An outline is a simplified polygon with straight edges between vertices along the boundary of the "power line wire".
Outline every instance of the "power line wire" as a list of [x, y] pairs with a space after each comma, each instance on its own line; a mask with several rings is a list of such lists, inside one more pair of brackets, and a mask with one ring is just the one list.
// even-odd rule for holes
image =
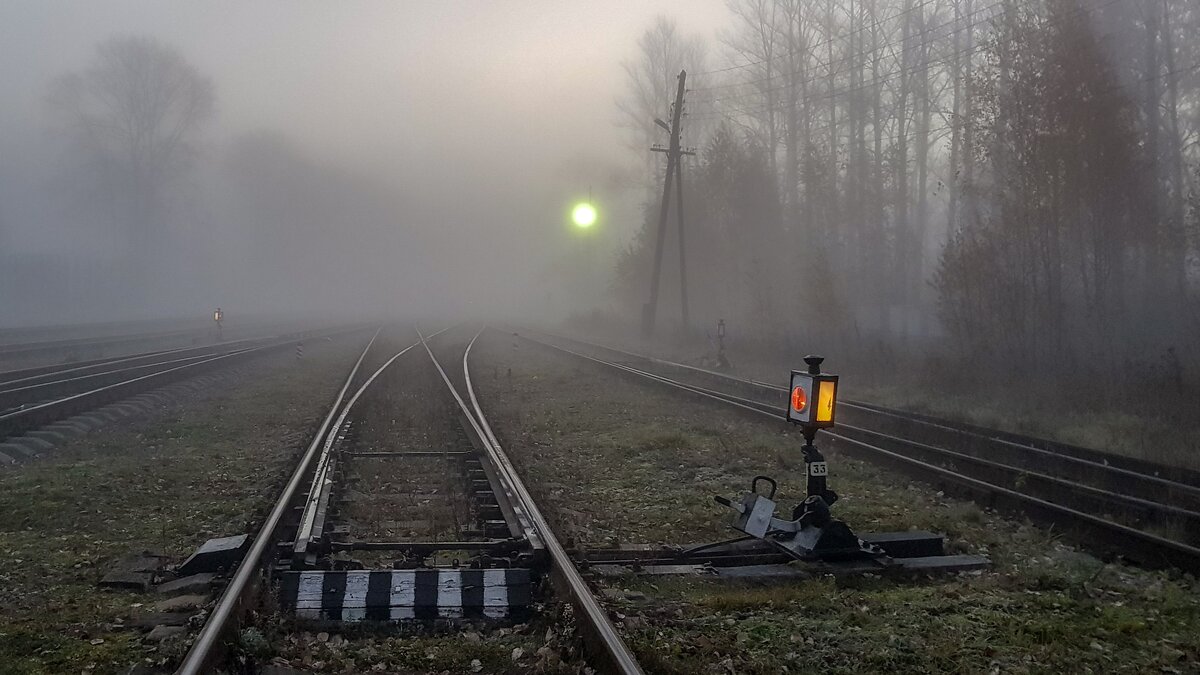
[[[768, 82], [776, 78], [800, 74], [803, 71], [793, 70], [743, 82], [738, 82], [694, 88], [692, 92], [712, 91]], [[863, 26], [845, 35], [817, 43], [810, 51], [815, 53], [817, 47], [826, 46], [835, 40], [843, 40], [855, 33], [860, 32], [868, 27], [873, 28], [883, 24], [884, 20], [877, 20], [869, 26]], [[973, 10], [966, 16], [973, 16], [1000, 6], [1007, 0], [997, 0], [992, 3]], [[933, 27], [933, 31], [955, 23], [960, 19], [956, 18]], [[812, 67], [816, 69], [832, 65], [830, 62], [819, 61]], [[892, 19], [924, 6], [925, 3], [893, 16]], [[983, 21], [976, 21], [967, 23], [966, 28], [972, 28]], [[886, 47], [890, 43], [883, 42], [878, 48]], [[821, 77], [828, 77], [827, 72]], [[795, 55], [792, 51], [788, 56]], [[890, 42], [893, 47], [895, 42]]]
[[[893, 21], [903, 15], [930, 4], [933, 0], [923, 0], [919, 4], [896, 13], [890, 17], [879, 19], [869, 26], [865, 25], [851, 31], [847, 34], [829, 38], [813, 45], [804, 51], [815, 51], [818, 47], [826, 46], [838, 39], [844, 39], [856, 33]], [[775, 59], [796, 56], [801, 50], [797, 49], [778, 56], [774, 56], [745, 64], [739, 64], [717, 69], [701, 72], [695, 75], [700, 76], [709, 75], [727, 72], [734, 70], [749, 68], [759, 65], [764, 65]], [[717, 88], [721, 85], [715, 85], [708, 87], [697, 89], [693, 91]]]
[[[1153, 76], [1145, 76], [1131, 83], [1118, 82], [1091, 93], [1088, 99], [1081, 101], [1081, 104], [1087, 104], [1094, 96], [1099, 96], [1160, 79], [1193, 71], [1200, 71], [1200, 59], [1195, 63], [1162, 72]], [[831, 125], [824, 123], [821, 125], [807, 129], [808, 134], [813, 136], [824, 134], [843, 124]], [[930, 127], [929, 131], [930, 135], [953, 129], [953, 123], [949, 123]], [[885, 133], [880, 136], [890, 142], [894, 142], [900, 135], [895, 133]], [[956, 114], [953, 111], [938, 107], [933, 110], [943, 116]], [[735, 110], [749, 116], [750, 114]]]
[[[900, 75], [910, 75], [927, 70], [932, 66], [946, 63], [952, 57], [971, 57], [984, 45], [978, 44], [968, 49], [954, 50], [938, 58], [920, 63], [906, 71], [901, 63], [897, 69], [851, 87], [836, 89], [806, 98], [804, 103], [827, 100], [849, 94], [884, 86]], [[795, 85], [791, 83], [755, 93], [763, 95], [796, 86], [806, 85], [830, 77], [827, 72], [804, 79]], [[755, 108], [735, 109], [744, 114], [753, 115], [772, 111], [783, 112], [784, 108], [774, 107], [768, 104]], [[1080, 8], [1071, 13], [1089, 14], [1100, 11], [1125, 0], [1109, 0], [1105, 3], [1089, 8]], [[722, 111], [714, 110], [693, 116], [694, 120], [718, 119], [729, 116]], [[1047, 21], [1044, 25], [1057, 25], [1065, 21], [1074, 20], [1074, 16], [1065, 16], [1052, 21]], [[705, 103], [718, 103], [729, 98], [699, 100]], [[995, 7], [1003, 4], [1006, 0], [999, 0], [984, 9]], [[898, 43], [893, 42], [880, 47], [890, 49]], [[969, 23], [967, 28], [972, 28], [983, 21]], [[901, 61], [893, 49], [892, 53], [896, 62]]]

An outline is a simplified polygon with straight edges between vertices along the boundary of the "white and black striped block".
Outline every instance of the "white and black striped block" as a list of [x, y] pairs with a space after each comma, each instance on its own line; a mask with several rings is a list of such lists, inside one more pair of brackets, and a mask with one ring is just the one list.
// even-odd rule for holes
[[522, 618], [527, 615], [532, 593], [529, 569], [418, 569], [414, 570], [380, 570], [283, 572], [280, 578], [280, 606], [301, 619], [348, 622], [487, 618], [491, 619]]

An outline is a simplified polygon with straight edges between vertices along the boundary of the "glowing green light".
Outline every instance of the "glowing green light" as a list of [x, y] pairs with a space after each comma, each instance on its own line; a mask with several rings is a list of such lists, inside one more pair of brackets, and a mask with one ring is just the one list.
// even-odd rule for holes
[[572, 212], [572, 219], [575, 225], [582, 228], [588, 228], [595, 224], [597, 217], [597, 213], [595, 208], [591, 204], [584, 202], [575, 206]]

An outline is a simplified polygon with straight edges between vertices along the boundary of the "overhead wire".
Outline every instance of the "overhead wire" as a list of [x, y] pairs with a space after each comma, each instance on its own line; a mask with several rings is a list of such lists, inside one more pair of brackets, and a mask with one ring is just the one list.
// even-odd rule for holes
[[[799, 74], [802, 70], [779, 71], [769, 76], [741, 82], [733, 82], [693, 88], [688, 91], [695, 92], [714, 91], [763, 83], [782, 77], [788, 77]], [[818, 47], [827, 46], [835, 41], [845, 41], [848, 37], [869, 27], [874, 28], [884, 24], [884, 20], [878, 20], [867, 26], [862, 26], [847, 33], [815, 44], [806, 51], [815, 52]], [[996, 0], [990, 4], [985, 5], [971, 11], [966, 17], [974, 16], [1003, 5], [1007, 0]], [[961, 19], [956, 18], [931, 27], [935, 30], [949, 26], [953, 29], [958, 29], [954, 24]], [[832, 63], [818, 60], [811, 68], [816, 69], [827, 67]], [[876, 47], [881, 48], [897, 45], [897, 41], [885, 42]], [[970, 21], [964, 26], [971, 29], [984, 21]], [[793, 85], [789, 82], [772, 90], [777, 90]], [[911, 11], [924, 7], [926, 3], [913, 7]], [[909, 12], [901, 12], [891, 18], [896, 18]], [[821, 78], [828, 77], [829, 73], [822, 73]], [[791, 52], [786, 56], [794, 56], [796, 52]], [[804, 71], [811, 67], [806, 65]], [[990, 20], [990, 16], [985, 20]]]
[[[955, 57], [972, 56], [981, 46], [977, 45], [966, 49], [952, 50], [935, 59], [917, 65], [912, 71], [926, 70], [929, 66], [941, 64]], [[758, 92], [762, 94], [778, 92], [795, 87], [805, 86], [830, 77], [830, 73], [825, 72]], [[903, 73], [899, 71], [892, 71], [848, 89], [844, 89], [840, 92], [833, 92], [834, 96], [880, 85]], [[899, 41], [883, 42], [875, 48], [880, 51], [885, 49], [890, 51], [897, 62], [901, 60], [894, 50]], [[1124, 0], [1109, 0], [1102, 5], [1076, 11], [1084, 13], [1099, 11]], [[994, 17], [989, 16], [983, 19], [967, 23], [963, 28], [970, 30]], [[1003, 5], [1006, 0], [998, 1], [979, 9], [976, 13]], [[926, 38], [927, 41], [945, 38], [959, 27], [953, 27], [949, 34]], [[852, 63], [849, 69], [841, 71], [834, 71], [833, 75], [845, 74], [854, 68]], [[825, 62], [819, 62], [812, 68], [817, 69], [832, 64]], [[934, 27], [934, 30], [944, 27], [954, 22], [947, 22]], [[726, 99], [701, 99], [706, 102], [719, 102]], [[1049, 22], [1048, 25], [1056, 25], [1066, 18]], [[746, 86], [757, 82], [739, 83], [735, 86]], [[911, 46], [901, 47], [901, 53], [905, 53]], [[832, 92], [826, 92], [823, 96], [828, 97]]]
[[[856, 85], [826, 91], [814, 97], [807, 97], [806, 102], [827, 100], [884, 86], [898, 76], [909, 75], [928, 70], [932, 66], [942, 64], [953, 58], [973, 55], [979, 47], [953, 51], [938, 58], [916, 64], [905, 73], [903, 63], [894, 51], [895, 43], [885, 43], [878, 46], [879, 50], [888, 49], [899, 64], [895, 70], [877, 75]], [[794, 88], [801, 88], [815, 82], [851, 72], [854, 68], [852, 63], [847, 69], [807, 77], [797, 82], [790, 82], [783, 85], [752, 93], [762, 96]], [[725, 117], [722, 111], [714, 110], [695, 115], [692, 119], [703, 119], [707, 116], [712, 117]], [[699, 99], [700, 103], [715, 104], [728, 100], [735, 100], [741, 97], [727, 97], [714, 99]], [[782, 108], [775, 108], [768, 103], [758, 106], [758, 113], [774, 110], [781, 113]], [[978, 21], [966, 25], [966, 29], [972, 29], [983, 21]], [[999, 6], [1005, 0], [1000, 0], [988, 7]], [[1109, 0], [1107, 6], [1123, 0]], [[902, 53], [912, 47], [902, 47]], [[818, 63], [814, 68], [818, 68], [825, 64]], [[753, 83], [743, 83], [739, 86], [746, 86]]]
[[[943, 64], [956, 57], [969, 57], [974, 55], [983, 45], [976, 45], [968, 49], [954, 50], [936, 59], [923, 61], [906, 70], [901, 63], [896, 69], [850, 87], [845, 87], [828, 90], [816, 95], [807, 97], [804, 102], [809, 105], [814, 101], [823, 101], [884, 86], [902, 75], [910, 75], [925, 71], [936, 65]], [[1074, 20], [1076, 13], [1088, 14], [1100, 11], [1125, 0], [1108, 0], [1100, 5], [1074, 10], [1071, 14], [1046, 23], [1054, 26], [1068, 20]], [[806, 78], [798, 83], [789, 83], [783, 86], [753, 93], [760, 96], [785, 89], [811, 84], [819, 79], [824, 80], [830, 77], [830, 73], [821, 73], [820, 75]], [[782, 113], [785, 108], [765, 104], [734, 109], [735, 113], [751, 116], [773, 111]], [[721, 119], [731, 117], [725, 110], [712, 110], [688, 115], [690, 120]], [[730, 97], [722, 99], [700, 99], [701, 103], [712, 104], [727, 100], [734, 100], [741, 97]], [[999, 0], [986, 7], [991, 8], [1001, 5], [1006, 0]], [[884, 48], [894, 48], [897, 42], [880, 46]], [[983, 21], [969, 23], [966, 28], [972, 28]], [[898, 62], [900, 57], [893, 51], [893, 55]], [[751, 83], [742, 83], [742, 87]]]
[[[1164, 71], [1152, 76], [1144, 76], [1132, 82], [1118, 82], [1090, 93], [1094, 96], [1099, 96], [1164, 78], [1194, 71], [1200, 71], [1200, 59], [1195, 62], [1185, 66], [1180, 66], [1170, 70]], [[811, 136], [827, 134], [832, 128], [844, 126], [840, 124], [832, 126], [826, 123], [813, 127], [809, 127], [807, 134]], [[951, 130], [955, 127], [953, 123], [930, 126], [928, 133], [933, 134]], [[894, 142], [900, 135], [895, 133], [883, 133], [880, 137], [890, 142]], [[948, 115], [955, 115], [953, 111], [940, 107], [933, 110], [944, 117]], [[728, 119], [734, 115], [724, 115]], [[748, 118], [752, 114], [744, 113]]]
[[[798, 55], [802, 51], [812, 51], [820, 47], [826, 46], [838, 40], [843, 40], [852, 35], [890, 22], [929, 4], [935, 0], [923, 0], [918, 4], [901, 11], [889, 17], [877, 19], [870, 25], [864, 25], [852, 30], [845, 34], [828, 38], [815, 44], [790, 51], [778, 56], [774, 56], [745, 64], [741, 64], [695, 73], [697, 77], [722, 73], [766, 64], [778, 58], [786, 58]], [[708, 89], [720, 88], [721, 84], [716, 86], [703, 88]]]

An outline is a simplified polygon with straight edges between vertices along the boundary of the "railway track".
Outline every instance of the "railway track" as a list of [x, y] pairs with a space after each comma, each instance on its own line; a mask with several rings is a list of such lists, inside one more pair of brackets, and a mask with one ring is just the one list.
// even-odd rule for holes
[[178, 348], [175, 349], [152, 350], [130, 355], [101, 358], [87, 361], [56, 364], [0, 371], [0, 385], [6, 388], [40, 383], [68, 377], [91, 374], [115, 367], [150, 362], [159, 357], [185, 353], [197, 348]]
[[[985, 505], [1029, 515], [1040, 522], [1061, 526], [1093, 551], [1157, 567], [1170, 566], [1194, 573], [1200, 572], [1200, 478], [1191, 472], [1108, 455], [1100, 452], [932, 418], [862, 402], [842, 400], [839, 405], [838, 426], [826, 434], [840, 450], [895, 469]], [[787, 388], [557, 335], [535, 338], [522, 331], [522, 337], [547, 347], [630, 375], [778, 420], [786, 408]]]
[[25, 361], [35, 359], [44, 359], [66, 355], [75, 360], [89, 357], [98, 359], [115, 349], [127, 348], [133, 345], [166, 345], [171, 343], [178, 344], [182, 340], [190, 340], [207, 336], [210, 332], [210, 328], [197, 326], [192, 328], [112, 335], [18, 342], [0, 343], [0, 363]]
[[208, 346], [155, 351], [82, 363], [0, 372], [0, 464], [20, 462], [52, 446], [53, 441], [69, 434], [78, 434], [127, 415], [130, 409], [118, 403], [135, 396], [151, 396], [154, 389], [254, 357], [286, 348], [308, 339], [331, 337], [348, 331], [340, 329], [315, 332], [294, 333], [266, 338], [254, 338]]
[[[377, 355], [384, 347], [377, 332], [361, 355], [211, 613], [177, 672], [186, 674], [209, 672], [221, 662], [224, 640], [236, 628], [241, 610], [254, 605], [265, 584], [275, 590], [280, 608], [300, 621], [354, 623], [363, 621], [520, 620], [532, 611], [532, 598], [544, 578], [570, 606], [590, 662], [603, 672], [641, 673], [640, 667], [551, 528], [489, 426], [472, 385], [469, 358], [476, 338], [456, 338], [459, 330], [418, 337], [386, 358]], [[397, 382], [398, 362], [406, 367], [400, 386], [384, 387]], [[381, 364], [369, 375], [363, 364], [371, 361]]]

